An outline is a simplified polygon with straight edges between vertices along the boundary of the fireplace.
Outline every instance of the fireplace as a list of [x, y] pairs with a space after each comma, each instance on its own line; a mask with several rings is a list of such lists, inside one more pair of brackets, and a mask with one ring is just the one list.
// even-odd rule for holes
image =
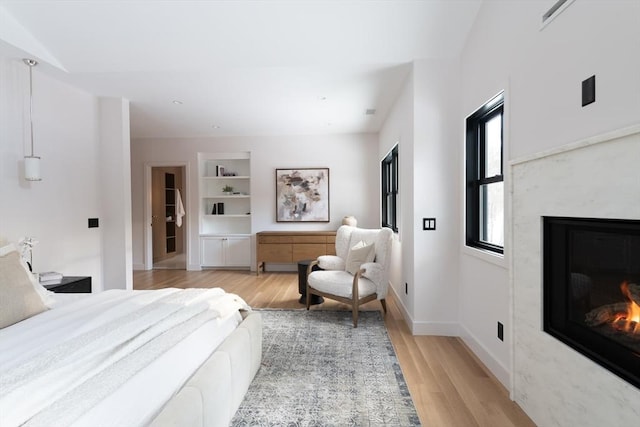
[[544, 331], [591, 359], [640, 389], [640, 220], [591, 219], [558, 217], [544, 217], [543, 224], [543, 317]]

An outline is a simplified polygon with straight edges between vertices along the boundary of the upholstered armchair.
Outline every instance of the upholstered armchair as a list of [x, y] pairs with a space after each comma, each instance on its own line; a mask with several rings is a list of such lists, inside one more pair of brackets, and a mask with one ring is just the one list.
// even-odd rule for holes
[[[365, 229], [343, 225], [338, 230], [336, 236], [336, 255], [325, 255], [310, 263], [307, 272], [306, 306], [309, 310], [312, 294], [339, 301], [352, 306], [353, 324], [357, 328], [359, 306], [367, 302], [379, 299], [386, 314], [386, 304], [385, 300], [389, 284], [389, 274], [393, 233], [391, 229], [386, 228], [378, 229]], [[315, 264], [323, 270], [312, 271]]]

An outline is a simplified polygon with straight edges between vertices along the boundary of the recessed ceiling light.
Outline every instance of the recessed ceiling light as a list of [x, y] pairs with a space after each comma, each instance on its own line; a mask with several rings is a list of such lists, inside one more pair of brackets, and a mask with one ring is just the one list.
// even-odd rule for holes
[[218, 125], [212, 125], [211, 127], [214, 129], [220, 129], [220, 126]]
[[324, 101], [328, 98], [325, 96], [320, 96], [319, 99], [320, 101]]
[[181, 101], [177, 100], [173, 100], [172, 103], [176, 105], [181, 105], [184, 103]]

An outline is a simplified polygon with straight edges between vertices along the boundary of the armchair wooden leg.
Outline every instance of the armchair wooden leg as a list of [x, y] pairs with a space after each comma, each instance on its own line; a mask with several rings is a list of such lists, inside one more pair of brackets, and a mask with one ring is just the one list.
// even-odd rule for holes
[[354, 306], [353, 309], [352, 313], [353, 321], [354, 328], [357, 328], [358, 318], [358, 310], [357, 306]]
[[387, 312], [386, 301], [385, 299], [381, 299], [380, 301], [383, 308], [384, 313], [386, 314]]

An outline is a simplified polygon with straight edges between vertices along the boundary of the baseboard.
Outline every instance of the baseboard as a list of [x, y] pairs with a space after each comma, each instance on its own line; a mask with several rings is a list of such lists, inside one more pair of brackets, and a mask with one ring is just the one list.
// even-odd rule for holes
[[187, 268], [188, 271], [201, 271], [202, 269], [201, 265], [197, 264], [189, 264]]
[[396, 292], [393, 286], [388, 287], [394, 296], [394, 301], [399, 308], [404, 319], [413, 335], [427, 335], [460, 337], [467, 347], [484, 366], [506, 389], [510, 391], [510, 371], [506, 368], [465, 328], [456, 322], [415, 322]]
[[511, 386], [510, 371], [485, 348], [467, 329], [460, 325], [461, 334], [459, 335], [465, 344], [478, 359], [501, 384], [509, 391]]
[[459, 327], [457, 322], [423, 322], [414, 320], [404, 304], [403, 301], [398, 295], [394, 287], [390, 285], [389, 289], [393, 294], [395, 303], [399, 308], [406, 323], [411, 331], [412, 335], [424, 335], [447, 336], [459, 336]]
[[143, 270], [145, 270], [145, 266], [144, 264], [134, 263], [132, 267], [134, 271]]
[[398, 307], [404, 319], [406, 324], [408, 325], [410, 330], [413, 331], [412, 324], [413, 326], [413, 319], [407, 309], [402, 300], [398, 295], [394, 288], [390, 283], [389, 287], [389, 291], [394, 295], [394, 301]]
[[444, 336], [459, 337], [459, 324], [456, 322], [445, 322], [423, 321], [414, 321], [412, 328], [411, 327], [413, 335], [423, 335]]

